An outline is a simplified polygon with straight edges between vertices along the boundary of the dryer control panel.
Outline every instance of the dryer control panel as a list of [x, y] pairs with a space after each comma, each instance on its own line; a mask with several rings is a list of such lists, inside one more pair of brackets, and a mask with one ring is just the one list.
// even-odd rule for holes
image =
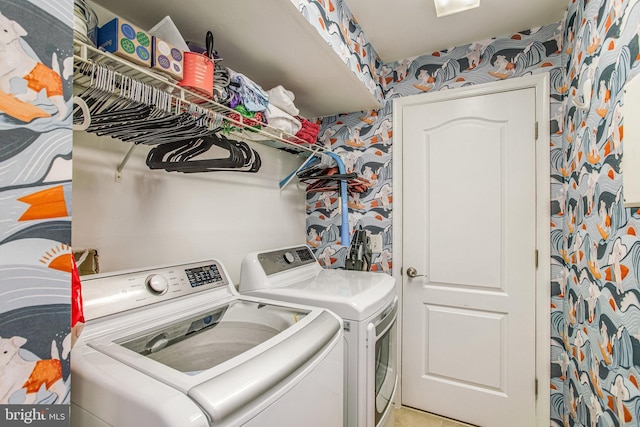
[[259, 253], [257, 258], [261, 266], [266, 274], [269, 275], [285, 271], [306, 265], [316, 263], [317, 261], [310, 249], [305, 246], [298, 246], [300, 247], [295, 247], [277, 250], [269, 252]]

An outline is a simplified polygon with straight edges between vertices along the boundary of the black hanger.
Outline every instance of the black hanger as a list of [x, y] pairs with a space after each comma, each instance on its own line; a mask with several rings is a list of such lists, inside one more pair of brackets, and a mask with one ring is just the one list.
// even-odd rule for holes
[[[215, 117], [197, 106], [183, 103], [165, 92], [160, 91], [98, 66], [86, 70], [95, 80], [95, 86], [89, 88], [78, 96], [86, 102], [91, 118], [91, 125], [85, 130], [101, 136], [108, 136], [136, 144], [146, 144], [155, 145], [180, 140], [188, 140], [208, 135], [219, 130], [211, 127]], [[84, 119], [81, 109], [77, 107], [74, 111], [74, 123], [81, 123]]]
[[[168, 171], [188, 173], [222, 171], [257, 172], [261, 166], [260, 156], [244, 142], [231, 140], [219, 135], [213, 134], [194, 139], [162, 144], [155, 147], [148, 154], [146, 163], [150, 169], [163, 169]], [[205, 154], [214, 145], [228, 151], [228, 158], [219, 158], [197, 159], [195, 157]]]

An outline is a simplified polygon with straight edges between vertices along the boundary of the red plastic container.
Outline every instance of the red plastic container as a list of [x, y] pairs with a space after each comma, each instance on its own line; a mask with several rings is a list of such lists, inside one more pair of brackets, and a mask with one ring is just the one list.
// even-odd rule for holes
[[203, 54], [192, 52], [184, 52], [184, 64], [183, 79], [177, 85], [190, 89], [199, 94], [209, 98], [213, 98], [214, 74], [214, 63], [212, 59]]

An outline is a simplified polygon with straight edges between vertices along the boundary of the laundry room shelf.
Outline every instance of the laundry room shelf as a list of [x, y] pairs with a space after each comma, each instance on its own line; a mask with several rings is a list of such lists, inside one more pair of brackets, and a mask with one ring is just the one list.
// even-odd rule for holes
[[91, 87], [92, 77], [89, 73], [83, 72], [87, 65], [96, 64], [109, 69], [116, 73], [159, 89], [176, 98], [185, 105], [192, 104], [200, 108], [204, 108], [212, 112], [223, 116], [225, 122], [232, 124], [233, 128], [228, 135], [230, 138], [248, 141], [268, 146], [305, 157], [324, 150], [324, 148], [309, 143], [293, 135], [289, 134], [267, 124], [262, 125], [258, 130], [234, 118], [239, 116], [239, 112], [177, 85], [177, 82], [155, 72], [150, 69], [139, 66], [112, 54], [95, 48], [79, 40], [74, 40], [74, 86], [78, 87], [87, 88]]

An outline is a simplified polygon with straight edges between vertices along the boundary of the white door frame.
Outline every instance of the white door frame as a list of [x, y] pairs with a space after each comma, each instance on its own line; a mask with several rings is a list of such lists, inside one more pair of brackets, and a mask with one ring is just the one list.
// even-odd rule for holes
[[[536, 272], [536, 375], [538, 383], [538, 391], [536, 403], [536, 426], [547, 427], [550, 419], [550, 348], [551, 342], [550, 331], [550, 281], [550, 192], [550, 111], [549, 79], [548, 72], [534, 75], [495, 82], [399, 98], [394, 99], [393, 112], [393, 217], [392, 221], [393, 235], [392, 259], [393, 263], [393, 276], [396, 280], [400, 311], [402, 310], [404, 282], [401, 272], [403, 265], [403, 184], [402, 179], [403, 151], [403, 108], [426, 103], [443, 101], [466, 97], [530, 88], [535, 88], [536, 118], [538, 125], [538, 136], [536, 142], [536, 221], [537, 225], [536, 236], [539, 263]], [[398, 351], [402, 352], [402, 316], [401, 311], [398, 316], [400, 330], [398, 334]], [[399, 407], [402, 398], [402, 389], [399, 383], [394, 404]], [[399, 366], [399, 382], [402, 377], [402, 366]]]

